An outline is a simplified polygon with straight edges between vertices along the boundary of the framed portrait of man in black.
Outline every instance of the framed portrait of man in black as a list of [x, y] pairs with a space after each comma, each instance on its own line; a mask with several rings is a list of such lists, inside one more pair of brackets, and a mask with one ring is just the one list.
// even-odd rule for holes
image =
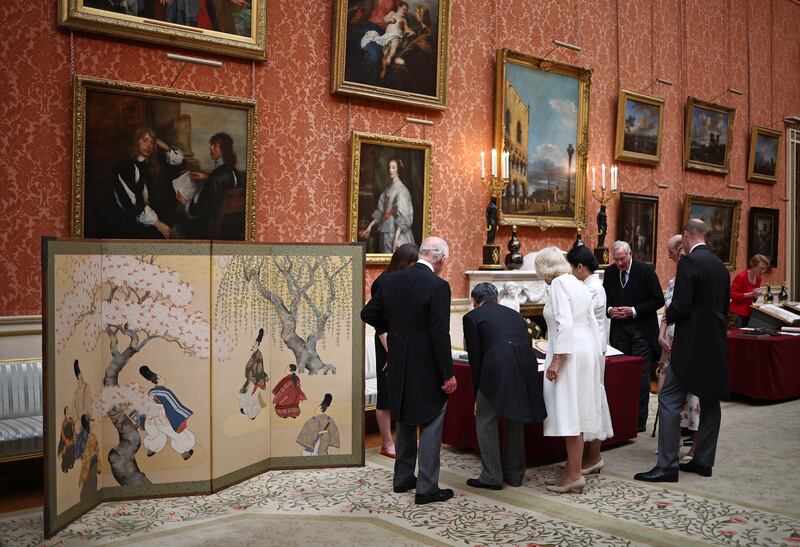
[[78, 238], [126, 239], [253, 240], [255, 232], [256, 129], [257, 105], [251, 100], [77, 76], [74, 81], [72, 206], [71, 217], [71, 236]]

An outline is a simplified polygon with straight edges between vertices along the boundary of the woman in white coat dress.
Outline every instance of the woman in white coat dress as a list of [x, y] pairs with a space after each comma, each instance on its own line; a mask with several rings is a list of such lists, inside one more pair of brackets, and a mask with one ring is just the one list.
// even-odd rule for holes
[[555, 478], [547, 481], [547, 489], [558, 493], [581, 492], [586, 483], [581, 471], [583, 444], [583, 434], [597, 432], [601, 426], [601, 396], [600, 361], [602, 357], [598, 329], [592, 308], [592, 297], [589, 288], [570, 273], [571, 269], [561, 250], [555, 247], [548, 247], [539, 252], [535, 259], [536, 272], [548, 285], [545, 297], [544, 317], [548, 327], [548, 346], [543, 394], [548, 415], [543, 424], [544, 435], [564, 437], [567, 450], [567, 464]]
[[601, 398], [601, 426], [598, 432], [585, 432], [584, 437], [584, 448], [581, 474], [586, 475], [599, 472], [605, 465], [600, 453], [602, 441], [613, 437], [613, 428], [606, 393], [604, 386], [605, 354], [607, 346], [606, 313], [606, 297], [602, 282], [595, 272], [599, 266], [598, 259], [585, 245], [571, 248], [566, 257], [572, 270], [572, 274], [589, 288], [592, 295], [592, 307], [594, 316], [597, 322], [602, 356], [600, 362]]

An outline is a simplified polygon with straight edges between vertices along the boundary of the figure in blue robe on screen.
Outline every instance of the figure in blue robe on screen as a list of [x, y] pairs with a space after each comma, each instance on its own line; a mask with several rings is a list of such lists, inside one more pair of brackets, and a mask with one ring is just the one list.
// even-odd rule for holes
[[169, 440], [172, 448], [186, 460], [192, 456], [196, 440], [195, 435], [187, 428], [187, 420], [192, 415], [192, 411], [182, 404], [174, 392], [164, 386], [166, 379], [163, 375], [157, 375], [147, 366], [143, 366], [139, 369], [141, 376], [156, 385], [147, 392], [160, 407], [157, 416], [145, 416], [144, 428], [147, 435], [143, 441], [148, 457], [161, 451]]

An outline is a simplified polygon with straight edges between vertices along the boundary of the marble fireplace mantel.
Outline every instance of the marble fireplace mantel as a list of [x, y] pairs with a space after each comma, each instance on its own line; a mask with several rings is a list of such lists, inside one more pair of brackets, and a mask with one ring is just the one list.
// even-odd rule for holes
[[[523, 269], [517, 270], [472, 270], [464, 272], [469, 281], [469, 293], [480, 282], [490, 282], [498, 288], [498, 302], [518, 311], [522, 311], [523, 315], [533, 314], [537, 315], [541, 314], [541, 309], [544, 305], [544, 299], [546, 284], [538, 275], [533, 268], [533, 259], [536, 253], [530, 253], [525, 257]], [[596, 272], [602, 280], [604, 271], [599, 269]]]

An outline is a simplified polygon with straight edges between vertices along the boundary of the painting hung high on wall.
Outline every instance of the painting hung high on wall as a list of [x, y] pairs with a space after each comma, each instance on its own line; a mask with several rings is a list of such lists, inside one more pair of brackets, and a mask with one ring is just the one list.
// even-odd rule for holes
[[729, 171], [730, 154], [735, 113], [736, 109], [700, 100], [694, 97], [689, 97], [687, 102], [686, 113], [684, 152], [685, 168], [690, 169], [726, 175]]
[[622, 192], [620, 196], [620, 212], [618, 218], [617, 238], [629, 243], [634, 258], [655, 267], [657, 252], [658, 197]]
[[504, 190], [501, 202], [504, 223], [548, 227], [577, 227], [585, 222], [586, 171], [591, 70], [567, 65], [505, 49], [497, 51], [497, 63], [495, 117], [495, 148], [508, 153], [509, 181]]
[[333, 27], [333, 54], [331, 84], [331, 93], [365, 97], [443, 110], [447, 103], [447, 71], [450, 0], [335, 0]]
[[177, 46], [204, 51], [260, 60], [266, 57], [266, 0], [57, 0], [59, 25], [66, 28], [104, 34], [172, 46]]
[[432, 142], [421, 140], [354, 132], [352, 138], [350, 186], [349, 231], [350, 242], [366, 242], [367, 264], [387, 264], [395, 249], [405, 243], [421, 244], [422, 240], [430, 234], [431, 180]]
[[619, 160], [645, 164], [658, 164], [661, 160], [661, 150], [663, 123], [664, 99], [648, 95], [620, 89], [617, 117], [615, 159]]
[[73, 115], [74, 141], [73, 147], [72, 236], [113, 239], [186, 239], [251, 240], [254, 236], [256, 172], [256, 101], [81, 77], [76, 77]]
[[730, 271], [736, 267], [736, 261], [742, 201], [736, 200], [687, 194], [684, 201], [683, 226], [691, 218], [696, 218], [704, 221], [707, 227], [706, 243], [709, 247], [725, 264]]
[[748, 181], [772, 184], [777, 183], [778, 169], [778, 162], [782, 133], [769, 128], [753, 125], [751, 132], [751, 137], [748, 170]]
[[748, 245], [748, 259], [756, 254], [761, 254], [768, 258], [770, 262], [770, 266], [774, 268], [778, 266], [778, 248], [779, 210], [770, 208], [751, 207], [749, 214]]

